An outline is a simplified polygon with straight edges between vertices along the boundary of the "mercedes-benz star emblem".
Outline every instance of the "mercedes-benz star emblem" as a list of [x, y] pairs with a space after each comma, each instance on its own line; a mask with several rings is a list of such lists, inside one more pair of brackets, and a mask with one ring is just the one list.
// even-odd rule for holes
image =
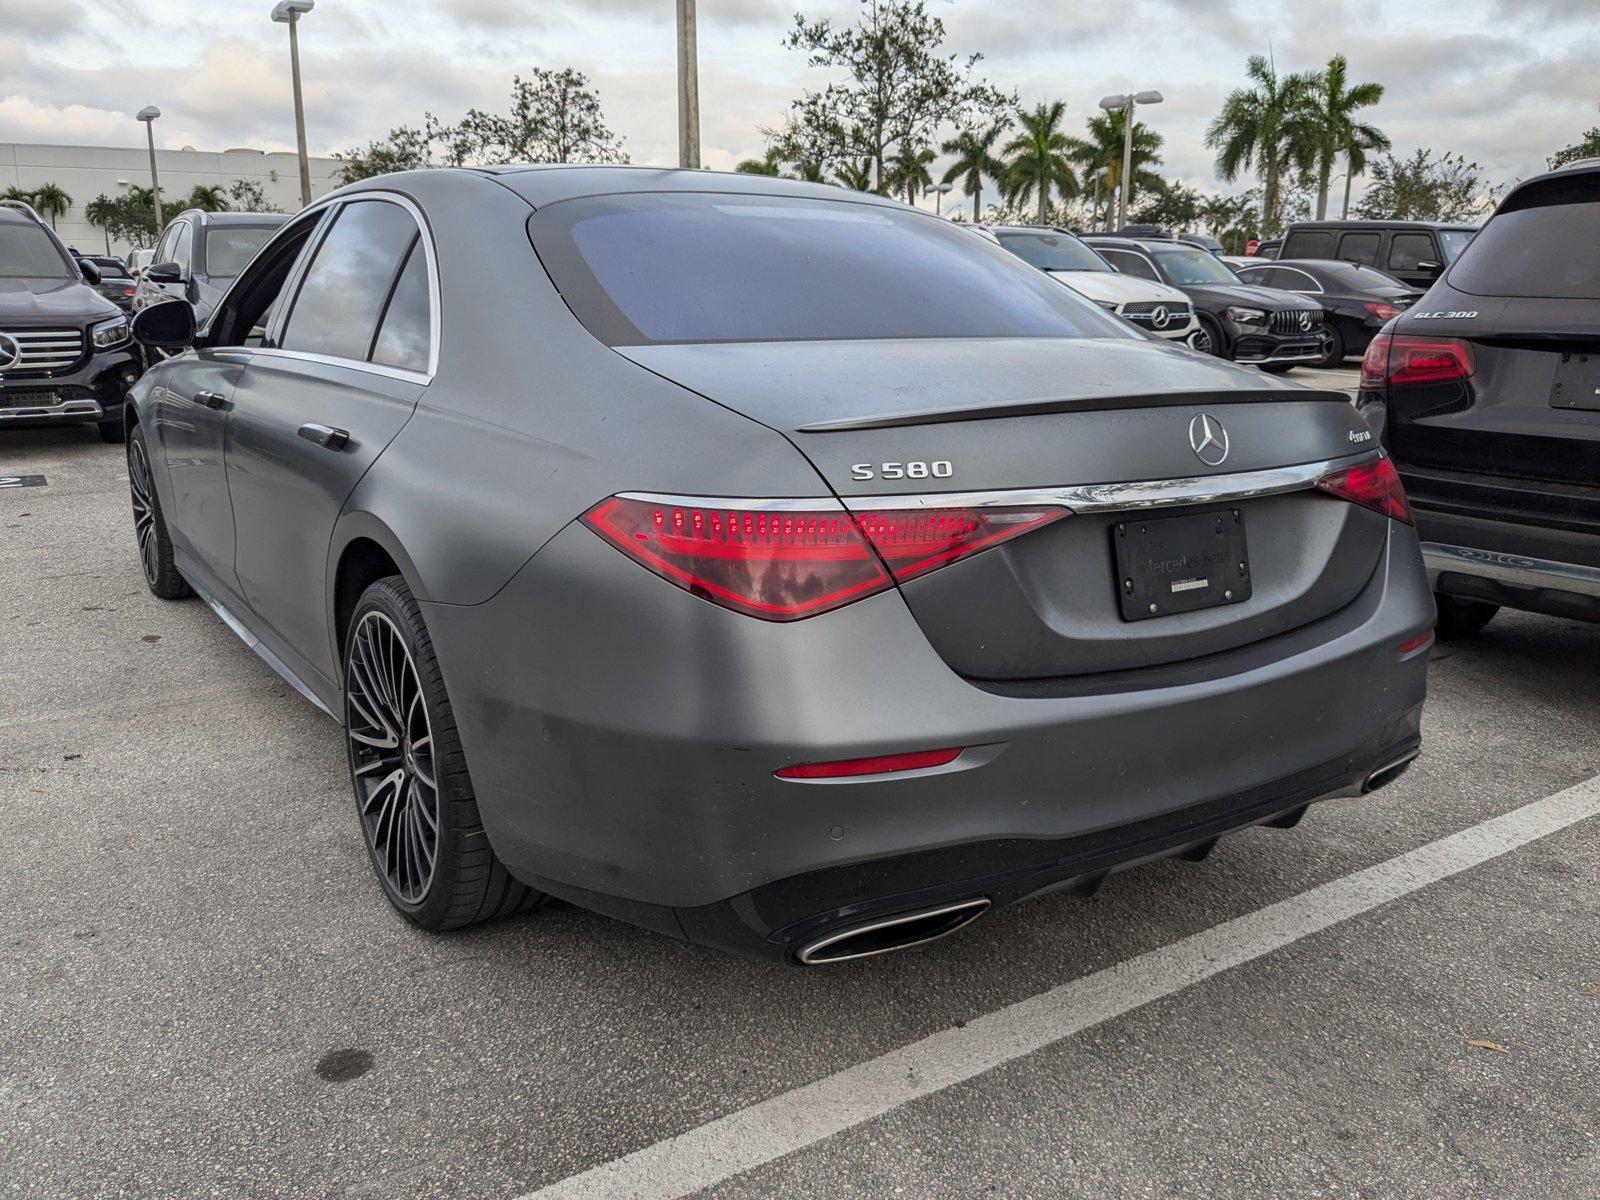
[[21, 358], [21, 348], [16, 339], [7, 334], [0, 333], [0, 371], [7, 370], [17, 365]]
[[1169, 322], [1170, 316], [1168, 309], [1165, 306], [1159, 305], [1151, 311], [1151, 321], [1154, 328], [1159, 329], [1165, 328]]
[[1227, 432], [1219, 420], [1209, 414], [1199, 414], [1192, 419], [1189, 428], [1189, 439], [1191, 447], [1199, 459], [1208, 466], [1219, 466], [1226, 460], [1229, 452], [1229, 440]]
[[1312, 328], [1313, 320], [1313, 314], [1309, 311], [1302, 311], [1299, 316], [1299, 320], [1300, 328], [1304, 331], [1308, 331]]

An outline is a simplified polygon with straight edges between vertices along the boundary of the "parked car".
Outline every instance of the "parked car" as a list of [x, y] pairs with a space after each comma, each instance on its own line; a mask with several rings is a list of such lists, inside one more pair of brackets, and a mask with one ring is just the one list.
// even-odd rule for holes
[[135, 282], [127, 266], [119, 259], [112, 256], [83, 256], [83, 260], [93, 264], [102, 278], [97, 290], [126, 313], [131, 311]]
[[1247, 283], [1295, 292], [1317, 302], [1325, 311], [1326, 328], [1323, 360], [1316, 365], [1327, 367], [1338, 366], [1349, 354], [1361, 355], [1381, 328], [1419, 299], [1421, 292], [1373, 269], [1332, 260], [1282, 259], [1270, 263], [1247, 262], [1234, 268], [1237, 275]]
[[1193, 300], [1201, 330], [1195, 347], [1234, 361], [1253, 364], [1275, 374], [1299, 364], [1314, 364], [1323, 357], [1324, 321], [1320, 305], [1276, 290], [1245, 284], [1213, 254], [1179, 242], [1121, 239], [1097, 234], [1085, 241], [1123, 273], [1177, 287]]
[[836, 962], [922, 943], [1041, 890], [1090, 887], [1114, 868], [1176, 852], [1198, 858], [1221, 833], [1251, 824], [1289, 825], [1317, 797], [1356, 795], [1393, 779], [1417, 752], [1433, 606], [1402, 492], [1344, 394], [1293, 387], [1141, 334], [970, 231], [888, 199], [771, 177], [568, 165], [395, 173], [343, 187], [290, 219], [235, 282], [201, 333], [187, 303], [152, 305], [134, 316], [138, 337], [169, 353], [136, 388], [129, 465], [140, 564], [157, 596], [198, 592], [306, 697], [343, 724], [359, 823], [384, 893], [405, 917], [430, 930], [467, 925], [559, 896], [681, 938], [794, 963]]
[[153, 260], [139, 275], [133, 306], [134, 311], [166, 299], [181, 298], [194, 305], [198, 322], [204, 324], [224, 291], [276, 229], [289, 219], [284, 214], [227, 212], [213, 213], [191, 208], [181, 213], [167, 225], [154, 249]]
[[139, 359], [130, 337], [128, 317], [96, 290], [103, 280], [93, 261], [74, 259], [63, 242], [29, 205], [16, 201], [0, 201], [0, 427], [93, 423], [107, 442], [122, 441], [125, 393], [140, 372]]
[[1189, 344], [1199, 330], [1189, 298], [1176, 288], [1121, 273], [1080, 239], [1065, 231], [1047, 227], [1007, 226], [991, 228], [1002, 246], [1086, 298], [1157, 336]]
[[1502, 606], [1580, 619], [1600, 620], [1600, 247], [1600, 163], [1540, 175], [1515, 188], [1445, 276], [1370, 345], [1364, 363], [1359, 403], [1379, 429], [1411, 493], [1431, 578], [1438, 595], [1441, 636], [1476, 633]]
[[1476, 225], [1415, 221], [1325, 221], [1293, 223], [1287, 230], [1281, 252], [1275, 257], [1290, 259], [1334, 259], [1377, 269], [1404, 283], [1425, 291], [1458, 256], [1473, 237]]
[[153, 261], [154, 247], [137, 248], [130, 252], [127, 258], [127, 263], [130, 274], [136, 281], [144, 270]]

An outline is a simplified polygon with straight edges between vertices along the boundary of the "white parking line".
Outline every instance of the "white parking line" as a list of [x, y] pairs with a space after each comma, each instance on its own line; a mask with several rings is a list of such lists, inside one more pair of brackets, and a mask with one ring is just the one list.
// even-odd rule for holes
[[736, 1112], [518, 1198], [527, 1200], [674, 1200], [728, 1179], [1133, 1010], [1589, 818], [1600, 815], [1600, 775], [1565, 790], [1422, 847], [1009, 1006]]

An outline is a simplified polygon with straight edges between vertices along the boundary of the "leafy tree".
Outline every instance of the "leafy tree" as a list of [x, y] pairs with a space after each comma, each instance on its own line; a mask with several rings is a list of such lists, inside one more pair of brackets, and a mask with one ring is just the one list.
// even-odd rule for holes
[[935, 151], [929, 147], [916, 147], [902, 140], [890, 163], [886, 184], [889, 191], [904, 191], [907, 203], [914, 205], [923, 188], [931, 185], [933, 181], [929, 168], [936, 158]]
[[220, 185], [197, 185], [192, 189], [183, 207], [197, 209], [207, 212], [219, 212], [228, 210], [228, 202], [226, 193]]
[[1482, 215], [1492, 199], [1479, 165], [1458, 154], [1445, 153], [1435, 158], [1432, 150], [1418, 149], [1410, 158], [1400, 159], [1390, 153], [1373, 165], [1372, 181], [1355, 212], [1362, 219], [1459, 221]]
[[1046, 224], [1052, 191], [1065, 201], [1079, 195], [1079, 184], [1071, 162], [1083, 143], [1061, 131], [1060, 125], [1066, 109], [1064, 101], [1055, 101], [1019, 114], [1020, 133], [1003, 147], [1005, 166], [1001, 179], [1002, 194], [1009, 203], [1024, 205], [1030, 196], [1035, 197], [1038, 224]]
[[1316, 220], [1326, 218], [1332, 168], [1337, 155], [1342, 152], [1347, 154], [1345, 209], [1348, 210], [1351, 177], [1356, 173], [1354, 157], [1360, 154], [1363, 170], [1365, 165], [1365, 150], [1390, 150], [1390, 140], [1380, 129], [1357, 118], [1357, 110], [1378, 104], [1384, 93], [1383, 84], [1371, 82], [1349, 85], [1347, 60], [1343, 54], [1336, 54], [1328, 63], [1325, 69], [1312, 78], [1307, 95], [1307, 119], [1316, 144], [1315, 167], [1317, 181]]
[[1204, 198], [1197, 189], [1179, 182], [1157, 180], [1156, 187], [1148, 188], [1146, 197], [1130, 215], [1134, 223], [1158, 225], [1176, 232], [1192, 229], [1201, 222], [1204, 206]]
[[1307, 74], [1279, 75], [1273, 63], [1265, 56], [1250, 56], [1246, 73], [1255, 86], [1235, 89], [1226, 99], [1222, 110], [1208, 127], [1205, 144], [1216, 151], [1215, 168], [1220, 178], [1231, 183], [1242, 171], [1253, 170], [1262, 180], [1262, 228], [1272, 234], [1282, 229], [1281, 195], [1284, 177], [1293, 171], [1310, 172], [1318, 150], [1308, 100], [1314, 77]]
[[34, 201], [34, 192], [14, 185], [6, 187], [0, 194], [0, 199], [25, 203], [32, 206]]
[[1573, 162], [1590, 158], [1600, 158], [1600, 126], [1596, 126], [1585, 132], [1577, 142], [1558, 151], [1547, 160], [1550, 169], [1554, 170]]
[[341, 183], [348, 183], [382, 174], [419, 169], [429, 165], [430, 144], [427, 133], [405, 126], [400, 126], [391, 130], [384, 139], [372, 141], [364, 148], [353, 149], [340, 157], [344, 164], [337, 173]]
[[132, 185], [123, 196], [112, 198], [102, 194], [86, 207], [86, 214], [92, 222], [102, 228], [108, 240], [114, 239], [141, 248], [153, 245], [159, 232], [153, 206], [153, 193], [151, 189]]
[[49, 217], [53, 230], [56, 226], [57, 218], [68, 213], [72, 203], [72, 197], [57, 184], [50, 182], [41, 185], [32, 192], [32, 204], [40, 214]]
[[820, 92], [809, 91], [791, 107], [787, 129], [834, 140], [825, 153], [808, 156], [813, 160], [836, 165], [847, 159], [870, 158], [877, 190], [886, 191], [888, 164], [896, 144], [920, 148], [933, 143], [939, 130], [997, 116], [1015, 101], [973, 73], [982, 55], [940, 54], [945, 37], [943, 21], [928, 14], [925, 0], [860, 0], [860, 12], [854, 25], [837, 24], [828, 18], [809, 22], [799, 12], [784, 44], [807, 55], [808, 64], [844, 75]]
[[941, 145], [943, 153], [955, 156], [955, 161], [945, 172], [941, 182], [952, 183], [959, 178], [965, 194], [972, 198], [974, 221], [980, 220], [982, 183], [985, 175], [998, 181], [1006, 168], [995, 153], [995, 145], [1009, 124], [1009, 118], [993, 122], [983, 129], [964, 129]]
[[[1127, 113], [1124, 108], [1091, 116], [1087, 121], [1088, 138], [1081, 141], [1073, 156], [1075, 162], [1082, 170], [1085, 183], [1092, 179], [1103, 194], [1105, 202], [1104, 230], [1111, 231], [1115, 224], [1116, 206], [1111, 203], [1111, 197], [1121, 186]], [[1142, 122], [1134, 121], [1132, 155], [1132, 184], [1134, 189], [1152, 190], [1161, 186], [1162, 181], [1149, 167], [1161, 164], [1160, 149], [1165, 139]]]
[[105, 252], [108, 257], [111, 253], [110, 236], [110, 224], [113, 218], [115, 202], [105, 195], [101, 194], [84, 206], [84, 214], [87, 221], [93, 226], [101, 228], [105, 239]]
[[777, 146], [769, 146], [761, 159], [749, 158], [739, 161], [734, 168], [736, 172], [779, 177], [782, 173], [782, 160]]
[[838, 185], [848, 189], [866, 192], [873, 191], [873, 181], [872, 172], [873, 162], [871, 158], [862, 158], [858, 160], [847, 160], [835, 170], [835, 180]]
[[268, 201], [262, 186], [258, 181], [249, 179], [237, 179], [226, 189], [234, 211], [265, 213], [272, 213], [280, 211]]
[[491, 162], [628, 162], [620, 140], [605, 123], [600, 99], [583, 73], [567, 68], [556, 70], [535, 67], [527, 78], [514, 76], [510, 111], [502, 115], [471, 108], [456, 124], [446, 125], [430, 114], [426, 115], [426, 141], [443, 145], [443, 162], [452, 166]]

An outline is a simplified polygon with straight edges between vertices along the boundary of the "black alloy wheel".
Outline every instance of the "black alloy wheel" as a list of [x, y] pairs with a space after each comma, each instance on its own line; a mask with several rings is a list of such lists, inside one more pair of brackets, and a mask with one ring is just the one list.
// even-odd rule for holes
[[172, 545], [161, 509], [142, 429], [135, 427], [127, 443], [127, 458], [131, 501], [136, 538], [142, 571], [151, 592], [161, 599], [178, 599], [191, 595], [191, 589], [174, 565]]

